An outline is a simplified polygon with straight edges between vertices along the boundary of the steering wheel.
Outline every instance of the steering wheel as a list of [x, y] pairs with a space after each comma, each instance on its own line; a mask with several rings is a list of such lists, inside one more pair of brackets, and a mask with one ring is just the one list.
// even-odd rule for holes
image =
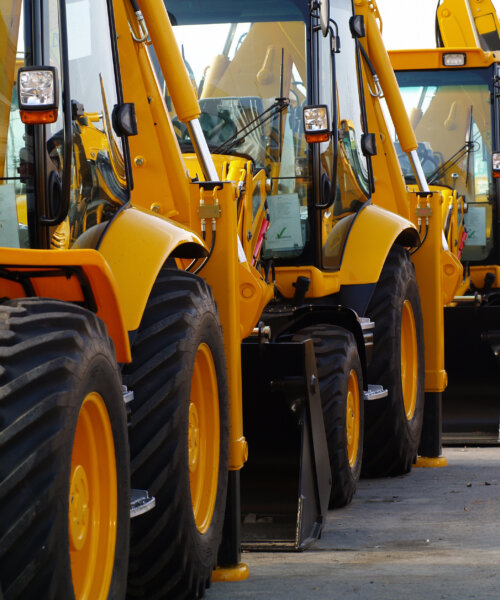
[[231, 138], [237, 133], [237, 126], [231, 118], [228, 110], [219, 110], [216, 117], [206, 112], [202, 112], [200, 116], [200, 123], [208, 143], [215, 145], [219, 145]]

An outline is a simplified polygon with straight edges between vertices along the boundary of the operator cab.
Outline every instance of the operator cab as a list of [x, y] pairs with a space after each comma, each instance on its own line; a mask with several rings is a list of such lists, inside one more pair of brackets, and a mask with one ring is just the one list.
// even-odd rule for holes
[[[202, 112], [200, 121], [209, 146], [221, 177], [227, 177], [227, 163], [236, 160], [251, 161], [253, 173], [264, 172], [263, 184], [267, 193], [265, 205], [260, 204], [261, 191], [257, 190], [253, 203], [254, 220], [263, 209], [270, 224], [262, 251], [262, 259], [278, 265], [315, 265], [323, 269], [338, 269], [349, 230], [355, 216], [370, 198], [372, 183], [370, 159], [361, 150], [366, 123], [362, 91], [359, 86], [356, 42], [348, 26], [353, 13], [351, 0], [330, 1], [330, 20], [324, 18], [322, 31], [319, 9], [311, 12], [309, 1], [287, 0], [277, 3], [215, 0], [209, 3], [198, 0], [188, 3], [178, 0], [169, 0], [166, 4], [189, 75], [198, 95]], [[326, 106], [328, 116], [326, 140], [317, 144], [308, 144], [305, 138], [303, 114], [305, 106]], [[171, 112], [178, 139], [192, 177], [200, 176], [195, 163], [190, 162], [188, 154], [193, 152], [188, 130]], [[164, 90], [167, 103], [170, 109], [168, 90]], [[324, 16], [329, 4], [323, 3]], [[333, 100], [338, 97], [338, 109]]]
[[[100, 0], [45, 0], [35, 3], [25, 1], [2, 3], [0, 10], [3, 23], [10, 24], [10, 30], [2, 29], [3, 46], [8, 49], [2, 86], [1, 117], [8, 135], [1, 154], [0, 201], [0, 246], [18, 248], [71, 248], [78, 239], [80, 246], [94, 246], [100, 237], [92, 231], [102, 232], [105, 225], [129, 199], [127, 140], [113, 125], [113, 111], [121, 102], [120, 82], [117, 77], [117, 51], [110, 30], [111, 3]], [[28, 87], [35, 88], [40, 83], [39, 70], [53, 73], [57, 118], [52, 122], [39, 123], [36, 116], [35, 97], [27, 98], [26, 115], [31, 123], [23, 122], [18, 103], [18, 74], [22, 73]], [[49, 18], [43, 19], [39, 13], [41, 9]]]
[[[497, 181], [493, 176], [492, 157], [498, 150], [497, 114], [496, 65], [485, 68], [398, 71], [396, 75], [404, 102], [418, 140], [418, 152], [429, 185], [454, 190], [467, 202], [467, 211], [464, 215], [467, 237], [462, 256], [463, 260], [489, 264], [497, 261], [491, 256], [495, 251], [493, 224], [497, 219], [496, 193]], [[405, 156], [399, 150], [398, 155], [407, 184], [415, 184], [412, 171]]]

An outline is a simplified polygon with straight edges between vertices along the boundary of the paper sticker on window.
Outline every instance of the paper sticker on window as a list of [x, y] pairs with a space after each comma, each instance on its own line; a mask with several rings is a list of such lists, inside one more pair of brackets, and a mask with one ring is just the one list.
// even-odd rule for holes
[[468, 246], [486, 246], [486, 207], [482, 206], [471, 206], [469, 203], [468, 211], [465, 216], [465, 223], [468, 234], [466, 244]]
[[270, 217], [270, 227], [266, 235], [265, 249], [267, 252], [272, 251], [283, 251], [300, 250], [304, 245], [303, 241], [301, 221], [300, 203], [298, 194], [284, 194], [280, 195], [267, 196], [267, 201]]
[[20, 244], [19, 239], [19, 229], [16, 203], [15, 186], [11, 184], [0, 185], [0, 247], [19, 248]]

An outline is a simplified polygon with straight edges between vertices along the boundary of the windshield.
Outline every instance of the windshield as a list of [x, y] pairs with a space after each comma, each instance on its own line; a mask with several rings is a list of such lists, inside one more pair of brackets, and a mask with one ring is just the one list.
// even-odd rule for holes
[[[57, 212], [64, 169], [64, 141], [62, 89], [59, 85], [59, 112], [56, 122], [42, 126], [25, 125], [21, 120], [17, 99], [17, 75], [20, 68], [34, 63], [29, 41], [38, 26], [42, 27], [42, 56], [39, 63], [55, 67], [58, 78], [63, 71], [60, 44], [59, 0], [44, 0], [43, 7], [45, 18], [40, 22], [28, 11], [24, 12], [21, 0], [0, 3], [0, 14], [3, 24], [0, 40], [4, 49], [0, 95], [0, 247], [50, 247], [62, 249], [71, 247], [80, 236], [94, 226], [106, 223], [128, 198], [122, 140], [113, 133], [110, 114], [118, 99], [106, 4], [98, 0], [66, 0], [71, 103], [73, 112], [70, 199], [68, 215], [59, 225], [42, 230], [40, 223], [44, 215]], [[39, 151], [43, 144], [46, 154]]]
[[[397, 77], [405, 105], [418, 140], [418, 153], [429, 184], [452, 189], [465, 198], [469, 208], [465, 218], [468, 235], [464, 256], [465, 260], [481, 260], [487, 257], [493, 246], [491, 227], [494, 190], [491, 164], [492, 144], [492, 118], [491, 89], [492, 73], [490, 69], [453, 70], [398, 72]], [[416, 183], [408, 158], [396, 143], [401, 166], [407, 182]]]
[[[252, 159], [257, 168], [266, 168], [270, 173], [274, 164], [280, 163], [279, 175], [295, 176], [295, 160], [298, 156], [297, 133], [302, 121], [301, 108], [306, 95], [305, 23], [301, 20], [301, 15], [292, 1], [272, 20], [267, 6], [261, 12], [243, 7], [229, 15], [225, 10], [216, 22], [217, 8], [200, 2], [197, 9], [186, 11], [184, 3], [168, 2], [168, 9], [189, 75], [198, 95], [202, 112], [200, 122], [211, 151], [215, 153], [240, 155]], [[184, 151], [192, 149], [186, 127], [178, 121], [172, 112], [178, 138]]]
[[[291, 258], [302, 254], [308, 238], [308, 196], [311, 191], [310, 151], [303, 134], [302, 111], [307, 99], [306, 20], [309, 18], [307, 2], [288, 0], [278, 3], [270, 3], [257, 0], [257, 2], [167, 2], [166, 6], [193, 86], [197, 92], [201, 110], [200, 123], [212, 154], [236, 157], [251, 161], [254, 174], [264, 169], [268, 190], [266, 209], [271, 224], [266, 236], [263, 253], [264, 257]], [[166, 88], [164, 92], [182, 152], [194, 152], [187, 128], [176, 117]], [[256, 188], [254, 217], [258, 218], [260, 191]]]

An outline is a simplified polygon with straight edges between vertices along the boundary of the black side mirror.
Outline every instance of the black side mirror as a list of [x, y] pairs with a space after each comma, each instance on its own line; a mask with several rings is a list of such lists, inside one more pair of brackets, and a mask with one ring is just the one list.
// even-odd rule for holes
[[362, 134], [361, 139], [361, 149], [364, 156], [375, 156], [377, 153], [376, 137], [375, 134], [369, 133], [367, 134]]
[[134, 103], [124, 103], [120, 105], [115, 105], [112, 114], [112, 124], [115, 131], [118, 136], [130, 136], [137, 135], [138, 131], [135, 107]]
[[349, 23], [350, 30], [353, 38], [357, 39], [362, 38], [366, 36], [366, 32], [364, 16], [360, 15], [357, 15], [350, 18]]

